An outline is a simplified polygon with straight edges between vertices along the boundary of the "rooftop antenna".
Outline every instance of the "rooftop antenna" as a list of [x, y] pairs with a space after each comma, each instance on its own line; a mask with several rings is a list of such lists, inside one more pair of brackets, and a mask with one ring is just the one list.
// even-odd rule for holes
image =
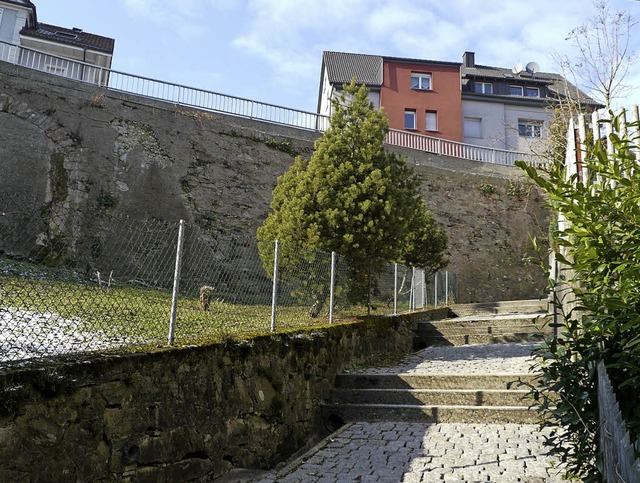
[[525, 68], [527, 72], [533, 75], [533, 74], [537, 73], [540, 69], [540, 67], [538, 63], [532, 61], [532, 62], [527, 63]]
[[524, 67], [522, 63], [516, 63], [512, 69], [512, 73], [517, 75], [517, 74], [521, 73], [524, 69]]

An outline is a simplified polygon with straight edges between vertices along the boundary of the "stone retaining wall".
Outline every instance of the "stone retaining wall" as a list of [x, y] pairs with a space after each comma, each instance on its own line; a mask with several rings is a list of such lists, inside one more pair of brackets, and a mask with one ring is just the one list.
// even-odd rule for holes
[[41, 367], [6, 370], [0, 374], [0, 481], [44, 481], [51, 482], [94, 481], [171, 482], [186, 481], [207, 475], [211, 478], [223, 475], [235, 467], [252, 468], [270, 468], [287, 458], [324, 431], [319, 408], [328, 398], [336, 375], [346, 367], [374, 358], [400, 356], [411, 351], [417, 321], [425, 315], [414, 314], [325, 327], [304, 332], [266, 336], [243, 342], [230, 341], [205, 347], [160, 350], [146, 354], [95, 357], [90, 359], [54, 363]]
[[[91, 226], [103, 226], [116, 217], [128, 217], [135, 220], [150, 218], [168, 221], [187, 220], [215, 238], [229, 235], [253, 237], [270, 210], [271, 194], [278, 177], [290, 167], [296, 154], [309, 157], [319, 133], [233, 116], [196, 110], [146, 98], [120, 93], [0, 62], [0, 206], [4, 197], [26, 197], [29, 206], [56, 219], [71, 241], [92, 235]], [[458, 303], [538, 298], [547, 284], [542, 272], [525, 263], [530, 233], [545, 240], [548, 232], [548, 212], [540, 206], [541, 192], [525, 182], [518, 169], [446, 157], [409, 149], [396, 149], [413, 163], [422, 181], [422, 194], [436, 221], [445, 227], [449, 240], [450, 270], [458, 275]]]

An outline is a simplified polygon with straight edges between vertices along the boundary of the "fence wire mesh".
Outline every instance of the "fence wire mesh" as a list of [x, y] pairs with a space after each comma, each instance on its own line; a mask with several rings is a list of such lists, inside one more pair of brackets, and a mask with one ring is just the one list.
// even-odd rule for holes
[[[101, 214], [86, 222], [79, 214], [56, 211], [46, 204], [36, 202], [30, 192], [22, 195], [0, 195], [0, 364], [60, 355], [94, 352], [125, 352], [167, 345], [173, 304], [176, 308], [173, 342], [178, 345], [207, 343], [229, 337], [267, 333], [273, 328], [284, 330], [329, 323], [331, 314], [335, 321], [371, 314], [393, 314], [432, 305], [428, 300], [429, 280], [417, 277], [413, 268], [389, 264], [373, 274], [370, 282], [364, 283], [354, 275], [347, 258], [324, 252], [280, 244], [275, 309], [273, 303], [275, 243], [267, 241], [205, 233], [196, 226], [187, 224], [184, 230], [177, 299], [173, 299], [179, 223], [150, 219], [138, 220]], [[332, 267], [334, 280], [333, 303], [331, 308]]]

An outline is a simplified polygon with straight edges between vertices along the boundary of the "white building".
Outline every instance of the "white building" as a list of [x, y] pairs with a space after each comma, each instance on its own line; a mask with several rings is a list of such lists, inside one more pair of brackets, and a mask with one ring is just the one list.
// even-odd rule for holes
[[100, 68], [111, 68], [115, 41], [111, 38], [85, 32], [79, 28], [67, 28], [38, 22], [36, 7], [30, 0], [0, 0], [0, 60], [27, 66], [36, 69], [74, 79], [97, 83], [106, 83], [109, 75]]

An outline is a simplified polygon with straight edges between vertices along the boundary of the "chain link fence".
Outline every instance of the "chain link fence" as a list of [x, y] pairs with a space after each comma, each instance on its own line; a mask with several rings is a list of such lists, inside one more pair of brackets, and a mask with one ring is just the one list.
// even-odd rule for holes
[[274, 265], [276, 246], [275, 242], [205, 233], [194, 225], [150, 219], [138, 220], [111, 216], [102, 211], [88, 223], [77, 213], [62, 213], [33, 201], [29, 194], [8, 196], [0, 194], [0, 364], [66, 354], [144, 350], [169, 344], [194, 345], [223, 339], [326, 324], [369, 314], [378, 315], [399, 313], [445, 302], [448, 296], [438, 286], [455, 293], [452, 274], [437, 274], [430, 284], [422, 271], [391, 264], [381, 269], [368, 285], [358, 284], [345, 256], [278, 244], [278, 266]]

